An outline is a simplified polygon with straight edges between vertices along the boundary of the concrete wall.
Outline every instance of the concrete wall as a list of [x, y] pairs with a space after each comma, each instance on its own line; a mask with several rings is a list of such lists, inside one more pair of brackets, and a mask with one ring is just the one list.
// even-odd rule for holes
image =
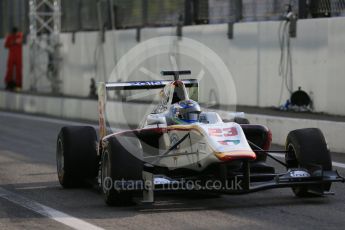
[[[215, 25], [193, 26], [183, 28], [183, 36], [194, 39], [206, 45], [218, 54], [225, 63], [233, 75], [237, 93], [237, 103], [243, 105], [276, 106], [284, 101], [279, 102], [282, 80], [278, 75], [278, 69], [280, 54], [278, 35], [279, 22], [262, 22], [258, 23], [239, 23], [234, 26], [234, 39], [230, 40], [227, 37], [227, 24]], [[294, 91], [300, 86], [313, 96], [315, 111], [345, 115], [345, 75], [345, 18], [338, 18], [298, 20], [297, 38], [291, 40], [293, 61]], [[107, 31], [106, 36], [106, 42], [101, 45], [99, 36], [97, 32], [76, 32], [75, 43], [72, 43], [72, 34], [62, 34], [61, 39], [63, 44], [62, 48], [63, 62], [61, 73], [63, 80], [63, 93], [84, 96], [88, 95], [90, 78], [102, 80], [108, 77], [117, 61], [137, 43], [135, 39], [135, 30], [121, 30], [119, 31]], [[142, 41], [153, 37], [165, 35], [175, 35], [176, 28], [148, 28], [142, 30], [141, 37]], [[159, 72], [163, 66], [168, 66], [166, 62], [157, 59], [150, 62], [151, 70]], [[0, 47], [0, 75], [4, 72], [4, 58], [5, 52]], [[200, 63], [190, 62], [188, 66], [183, 66], [197, 71], [201, 69]], [[210, 94], [210, 85], [205, 80], [202, 94]], [[288, 98], [288, 91], [284, 89], [283, 100]], [[25, 88], [30, 87], [27, 78], [24, 82]], [[143, 80], [143, 76], [138, 74], [138, 79]], [[202, 59], [201, 64], [208, 65]], [[26, 79], [28, 75], [26, 70]]]
[[3, 79], [4, 79], [6, 73], [7, 57], [7, 51], [4, 47], [4, 39], [0, 39], [0, 80], [0, 87], [2, 88], [4, 87], [4, 83]]
[[322, 131], [324, 135], [329, 148], [331, 151], [345, 153], [345, 147], [343, 143], [343, 138], [341, 134], [345, 128], [345, 122], [337, 122], [321, 120], [299, 119], [292, 118], [271, 116], [254, 114], [245, 114], [252, 124], [261, 124], [266, 126], [270, 128], [272, 132], [272, 143], [281, 145], [285, 145], [287, 135], [291, 131], [296, 129], [309, 128], [318, 128]]

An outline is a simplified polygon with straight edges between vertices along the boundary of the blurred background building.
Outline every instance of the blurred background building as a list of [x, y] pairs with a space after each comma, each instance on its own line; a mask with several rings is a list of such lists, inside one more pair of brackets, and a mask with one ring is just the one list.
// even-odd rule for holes
[[[345, 0], [187, 0], [0, 0], [0, 78], [5, 74], [7, 53], [3, 46], [3, 39], [13, 26], [17, 26], [25, 34], [24, 55], [24, 91], [30, 91], [88, 97], [91, 80], [100, 81], [106, 80], [119, 59], [129, 50], [140, 42], [153, 37], [164, 35], [177, 35], [192, 38], [208, 46], [220, 56], [233, 74], [238, 93], [238, 103], [242, 105], [265, 106], [279, 105], [288, 97], [289, 91], [282, 92], [280, 85], [282, 81], [278, 72], [282, 50], [279, 36], [281, 24], [285, 20], [286, 12], [290, 10], [298, 17], [297, 38], [291, 41], [294, 85], [290, 90], [296, 90], [300, 86], [313, 96], [316, 111], [329, 111], [335, 114], [345, 114], [345, 109], [336, 105], [340, 102], [338, 91], [332, 89], [339, 87], [339, 82], [345, 81], [338, 75], [344, 70], [340, 60], [344, 58], [345, 36], [345, 9]], [[0, 88], [4, 88], [1, 80]], [[209, 100], [207, 95], [203, 100]], [[158, 66], [154, 71], [159, 72]]]
[[[183, 25], [206, 24], [212, 24], [234, 22], [262, 21], [273, 20], [280, 20], [290, 3], [300, 18], [336, 17], [345, 15], [345, 0], [262, 0], [258, 1], [252, 0], [148, 0], [60, 0], [61, 2], [61, 32], [68, 32], [86, 31], [99, 30], [101, 21], [103, 28], [109, 30], [113, 28], [120, 29], [143, 27], [156, 27], [176, 25], [182, 17]], [[42, 0], [0, 0], [0, 37], [3, 38], [6, 34], [14, 25], [19, 27], [19, 29], [28, 35], [30, 26], [30, 2], [39, 2]], [[46, 9], [40, 9], [50, 11], [45, 5]], [[46, 0], [53, 3], [53, 0]]]

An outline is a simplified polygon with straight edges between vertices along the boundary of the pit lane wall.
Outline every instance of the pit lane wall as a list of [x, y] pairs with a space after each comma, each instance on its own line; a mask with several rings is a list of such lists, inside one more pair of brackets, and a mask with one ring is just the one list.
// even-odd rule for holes
[[[237, 104], [264, 107], [281, 105], [288, 97], [288, 93], [283, 85], [283, 96], [280, 96], [282, 89], [282, 78], [278, 76], [278, 70], [280, 55], [280, 50], [278, 38], [278, 30], [280, 22], [258, 22], [238, 23], [234, 25], [234, 39], [227, 39], [227, 24], [189, 26], [183, 28], [183, 36], [201, 42], [218, 54], [231, 72], [236, 86]], [[345, 115], [345, 89], [345, 67], [344, 63], [345, 53], [345, 17], [331, 18], [299, 20], [297, 28], [297, 37], [291, 40], [293, 67], [293, 79], [294, 91], [300, 86], [311, 95], [314, 102], [315, 111], [341, 115]], [[109, 31], [105, 33], [105, 43], [101, 43], [98, 32], [77, 32], [73, 40], [71, 32], [60, 35], [62, 44], [61, 51], [63, 61], [61, 66], [62, 92], [69, 95], [87, 96], [89, 92], [90, 79], [94, 78], [98, 81], [102, 81], [108, 77], [114, 66], [124, 54], [140, 42], [136, 42], [136, 29]], [[214, 83], [207, 74], [200, 84], [202, 100], [207, 102], [219, 99], [225, 93], [213, 87]], [[176, 34], [176, 28], [170, 27], [168, 28], [145, 28], [141, 30], [141, 42], [153, 37]], [[145, 66], [152, 72], [159, 73], [162, 69], [171, 67], [167, 58], [158, 57], [149, 61]], [[191, 62], [180, 62], [180, 69], [191, 69], [196, 75], [207, 63], [202, 56], [199, 63]], [[29, 62], [26, 45], [24, 51], [24, 89], [29, 89], [31, 82], [29, 75]], [[2, 40], [0, 44], [0, 77], [5, 75], [6, 55]], [[37, 84], [39, 91], [50, 91], [49, 82], [42, 77]], [[147, 75], [137, 74], [137, 80], [147, 79]], [[227, 79], [218, 79], [213, 80], [225, 85]], [[2, 81], [0, 87], [4, 87]], [[119, 80], [123, 76], [118, 76]]]
[[[23, 113], [40, 114], [69, 119], [78, 119], [94, 121], [98, 121], [97, 101], [88, 99], [67, 98], [36, 95], [21, 93], [13, 93], [4, 91], [0, 91], [0, 109], [5, 109], [8, 111], [14, 111]], [[331, 151], [345, 153], [344, 139], [342, 135], [345, 129], [345, 122], [337, 122], [322, 120], [317, 120], [301, 119], [253, 114], [245, 114], [252, 124], [261, 124], [265, 125], [271, 129], [273, 134], [273, 144], [284, 145], [286, 137], [289, 131], [296, 129], [315, 127], [321, 129], [324, 133]], [[122, 128], [134, 128], [136, 124], [140, 123], [144, 117], [146, 113], [152, 110], [154, 104], [123, 103], [114, 101], [108, 101], [106, 110], [108, 111], [106, 114], [107, 122], [115, 124], [110, 127], [117, 128], [120, 124]]]

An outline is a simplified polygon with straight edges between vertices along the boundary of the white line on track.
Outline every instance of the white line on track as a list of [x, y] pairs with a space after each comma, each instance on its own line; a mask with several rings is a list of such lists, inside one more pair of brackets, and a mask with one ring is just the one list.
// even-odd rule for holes
[[28, 187], [20, 187], [15, 189], [18, 190], [26, 190], [41, 189], [56, 188], [60, 186], [30, 186]]
[[[332, 165], [336, 167], [343, 168], [345, 169], [345, 164], [337, 162], [332, 162]], [[282, 154], [275, 153], [271, 153], [269, 154], [275, 157], [284, 158], [284, 155]]]
[[336, 162], [332, 162], [332, 165], [336, 167], [345, 168], [345, 164]]
[[48, 218], [56, 221], [77, 230], [86, 230], [84, 229], [93, 230], [102, 230], [104, 229], [79, 219], [62, 212], [49, 207], [31, 200], [19, 195], [4, 189], [0, 187], [0, 197], [18, 205]]

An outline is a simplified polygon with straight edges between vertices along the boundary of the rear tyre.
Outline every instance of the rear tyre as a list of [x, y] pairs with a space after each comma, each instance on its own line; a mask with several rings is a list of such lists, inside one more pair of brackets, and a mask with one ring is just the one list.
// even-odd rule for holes
[[[288, 134], [285, 148], [287, 152], [285, 156], [285, 159], [288, 169], [295, 168], [304, 168], [308, 170], [312, 170], [315, 165], [323, 166], [322, 167], [323, 170], [332, 170], [332, 163], [330, 154], [324, 137], [322, 133], [319, 129], [315, 128], [310, 128], [306, 129], [300, 129], [292, 131]], [[292, 188], [295, 195], [299, 197], [307, 197], [317, 194], [315, 193], [321, 194], [325, 191], [329, 191], [332, 183], [327, 183], [325, 184], [320, 184], [308, 186], [296, 186]]]
[[133, 204], [132, 198], [134, 190], [132, 189], [124, 190], [116, 186], [115, 182], [129, 181], [134, 183], [138, 183], [142, 181], [142, 174], [143, 164], [141, 160], [134, 156], [129, 152], [121, 144], [117, 138], [111, 138], [106, 141], [108, 142], [102, 154], [101, 167], [101, 174], [102, 190], [104, 197], [105, 203], [110, 206], [125, 206]]
[[69, 127], [63, 127], [58, 135], [57, 142], [57, 148], [56, 157], [58, 178], [61, 185], [65, 188], [72, 188], [84, 186], [88, 180], [96, 178], [98, 171], [97, 142], [97, 137], [95, 129], [93, 127], [85, 126], [71, 126]]
[[[243, 124], [245, 125], [241, 125], [246, 137], [246, 139], [260, 148], [265, 150], [269, 150], [271, 143], [272, 135], [270, 131], [267, 127], [260, 125], [249, 125]], [[257, 158], [256, 158], [255, 162], [266, 162], [267, 157], [267, 153], [256, 152], [256, 154]], [[252, 147], [255, 152], [256, 147]]]

